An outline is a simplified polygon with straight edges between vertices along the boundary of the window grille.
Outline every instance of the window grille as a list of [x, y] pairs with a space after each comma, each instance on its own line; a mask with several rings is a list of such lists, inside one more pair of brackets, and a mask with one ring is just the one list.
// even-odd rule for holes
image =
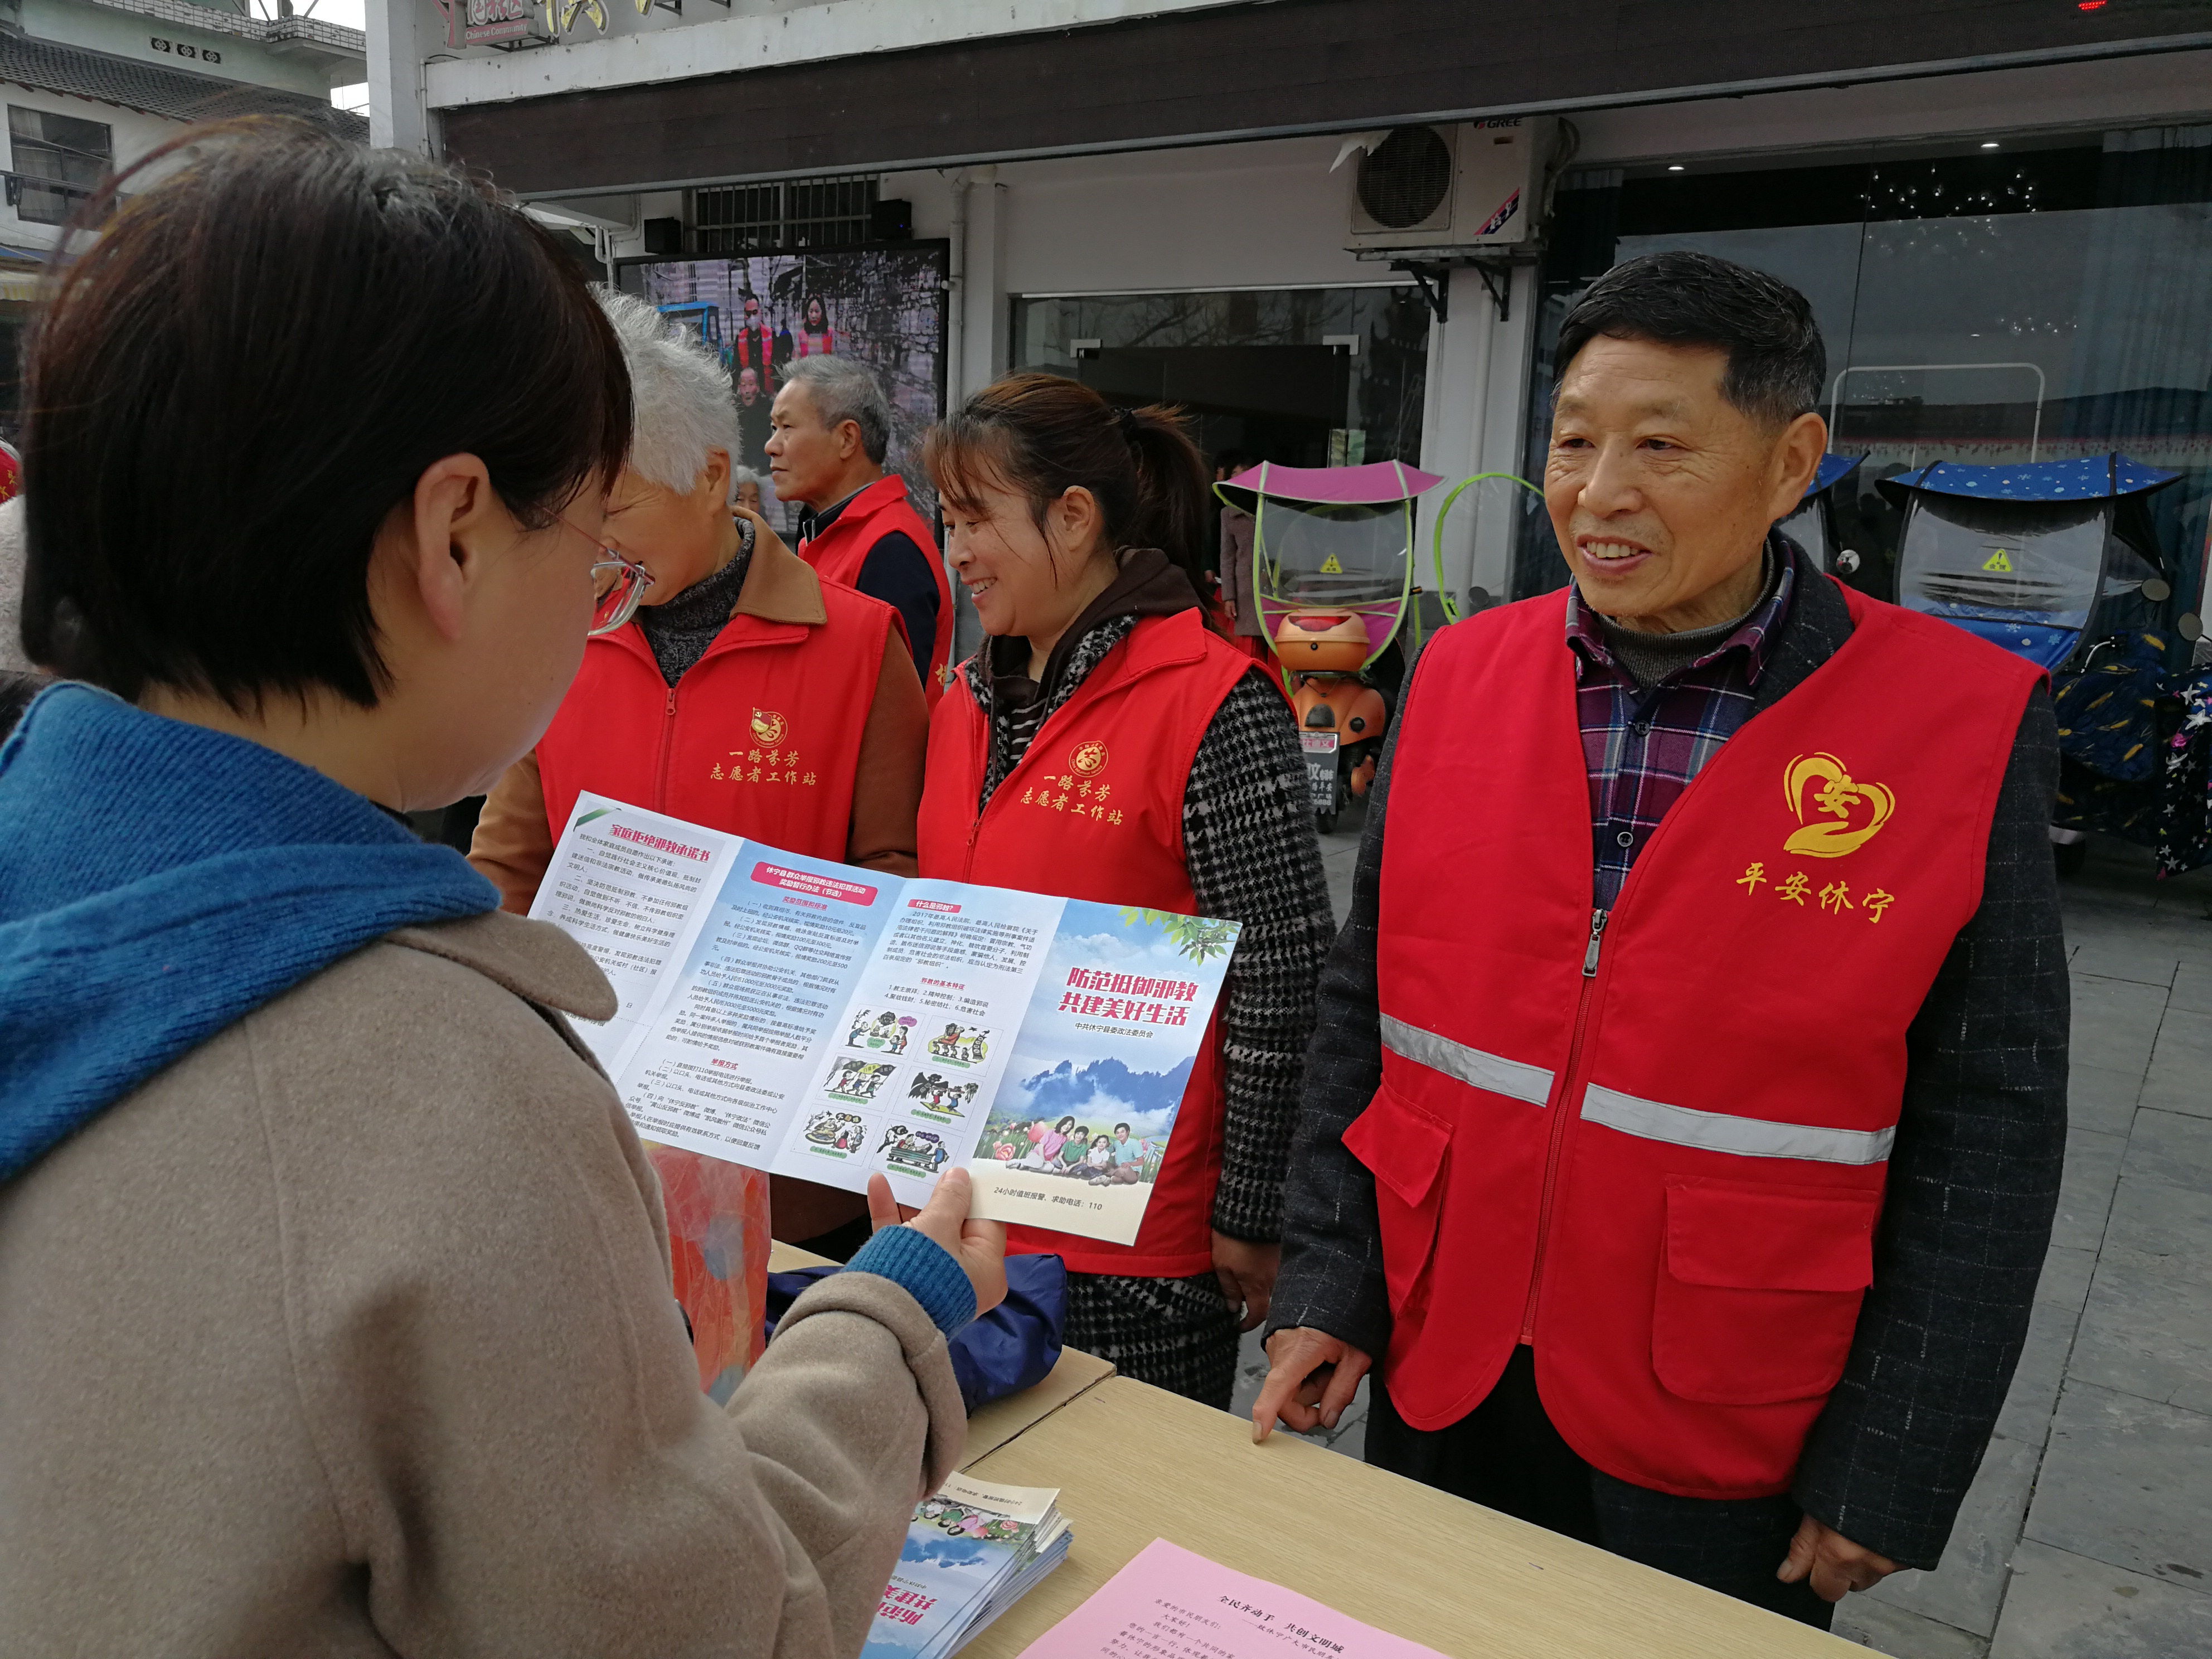
[[870, 240], [872, 215], [878, 197], [878, 180], [872, 175], [697, 189], [694, 196], [695, 252], [705, 255], [854, 246]]
[[112, 131], [108, 125], [41, 110], [8, 106], [13, 169], [7, 177], [6, 200], [24, 222], [64, 224], [78, 203], [89, 197], [112, 165]]

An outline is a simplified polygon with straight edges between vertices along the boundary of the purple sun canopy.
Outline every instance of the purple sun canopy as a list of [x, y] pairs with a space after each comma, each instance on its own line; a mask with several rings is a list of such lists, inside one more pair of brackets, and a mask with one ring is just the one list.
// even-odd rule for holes
[[1297, 468], [1265, 461], [1224, 482], [1220, 488], [1231, 488], [1290, 501], [1341, 504], [1382, 504], [1415, 498], [1444, 481], [1442, 477], [1393, 460], [1342, 467]]

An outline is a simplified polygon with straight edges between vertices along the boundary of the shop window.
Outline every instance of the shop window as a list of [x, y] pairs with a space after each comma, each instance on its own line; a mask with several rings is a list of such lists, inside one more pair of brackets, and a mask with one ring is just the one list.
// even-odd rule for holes
[[67, 222], [77, 204], [92, 193], [112, 164], [112, 130], [105, 124], [41, 110], [8, 106], [13, 168], [7, 179], [7, 200], [21, 221], [58, 225]]
[[[1526, 438], [1530, 477], [1540, 473], [1548, 441], [1553, 345], [1566, 311], [1594, 278], [1620, 260], [1664, 249], [1699, 249], [1779, 275], [1807, 295], [1822, 329], [1829, 361], [1821, 413], [1832, 416], [1834, 450], [1867, 457], [1838, 492], [1838, 533], [1862, 558], [1858, 585], [1891, 599], [1900, 514], [1875, 490], [1875, 482], [1938, 459], [1994, 464], [2100, 455], [2116, 449], [2185, 478], [2149, 501], [2157, 536], [2191, 611], [2202, 590], [2208, 504], [2212, 502], [2212, 127], [2112, 132], [2094, 146], [1801, 168], [1764, 167], [1710, 174], [1582, 174], [1560, 191], [1545, 268]], [[1530, 594], [1564, 584], [1567, 571], [1546, 520], [1529, 520], [1516, 550], [1514, 592]]]
[[1194, 293], [1022, 297], [1014, 301], [1016, 366], [1069, 374], [1124, 406], [1163, 403], [1181, 406], [1192, 419], [1198, 443], [1211, 457], [1235, 451], [1252, 459], [1307, 466], [1399, 459], [1419, 462], [1430, 319], [1413, 286], [1387, 284], [1361, 287]]
[[878, 197], [878, 180], [873, 177], [846, 177], [702, 189], [694, 192], [694, 222], [698, 254], [728, 254], [855, 246], [872, 240], [872, 219]]

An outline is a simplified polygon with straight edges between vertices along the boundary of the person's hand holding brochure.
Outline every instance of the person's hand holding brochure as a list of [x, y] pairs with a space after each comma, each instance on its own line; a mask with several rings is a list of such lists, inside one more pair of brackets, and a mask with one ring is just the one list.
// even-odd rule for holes
[[579, 1030], [609, 1073], [641, 1134], [713, 1157], [857, 1191], [880, 1173], [902, 1206], [920, 1206], [939, 1171], [964, 1163], [974, 1178], [973, 1215], [1133, 1243], [1235, 948], [1238, 923], [945, 881], [914, 880], [794, 854], [589, 793], [578, 797], [530, 914], [568, 930], [608, 974], [621, 1002], [613, 1021]]

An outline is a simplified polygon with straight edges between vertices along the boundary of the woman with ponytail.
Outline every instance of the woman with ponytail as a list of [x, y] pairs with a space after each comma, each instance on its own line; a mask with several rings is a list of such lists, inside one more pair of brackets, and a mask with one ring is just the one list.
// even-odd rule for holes
[[[1111, 1359], [1122, 1373], [1224, 1408], [1233, 1389], [1237, 1334], [1264, 1318], [1277, 1267], [1281, 1191], [1318, 976], [1334, 929], [1296, 728], [1285, 700], [1262, 668], [1208, 626], [1194, 580], [1216, 528], [1200, 455], [1170, 410], [1118, 410], [1073, 380], [1033, 372], [986, 386], [930, 434], [924, 457], [942, 498], [949, 559], [990, 637], [955, 676], [933, 718], [918, 848], [921, 874], [1239, 921], [1243, 930], [1135, 1243], [1126, 1248], [1025, 1226], [1009, 1229], [1009, 1250], [1060, 1254], [1071, 1272], [1067, 1341]], [[1080, 775], [1109, 811], [1071, 811], [1064, 776]]]

